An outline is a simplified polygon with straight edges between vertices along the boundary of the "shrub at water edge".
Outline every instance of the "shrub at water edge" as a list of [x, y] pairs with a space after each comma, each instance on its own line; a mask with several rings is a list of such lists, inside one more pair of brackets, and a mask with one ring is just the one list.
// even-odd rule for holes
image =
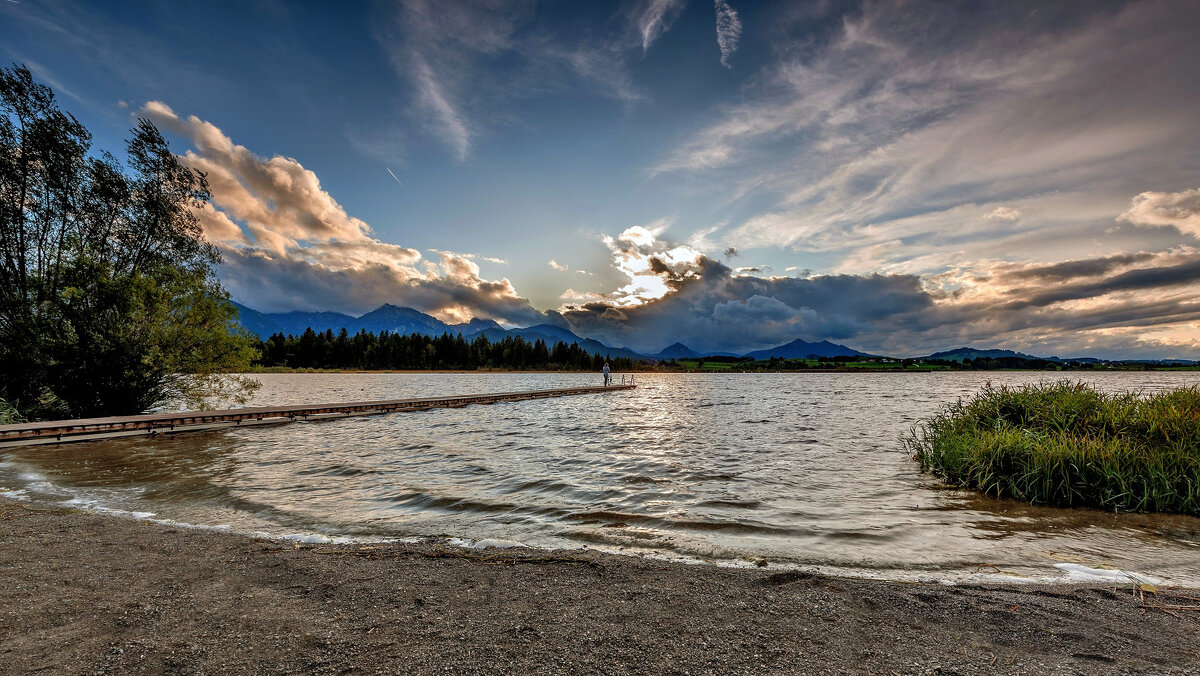
[[1105, 393], [1089, 385], [1067, 381], [1014, 387], [988, 385], [970, 400], [957, 402], [913, 428], [904, 441], [924, 470], [931, 471], [952, 484], [982, 491], [989, 495], [1058, 506], [1087, 506], [1126, 511], [1172, 511], [1200, 516], [1200, 388], [1195, 386], [1156, 393]]
[[106, 153], [92, 153], [91, 135], [77, 119], [60, 109], [51, 89], [35, 81], [28, 67], [0, 68], [0, 396], [5, 400], [0, 419], [46, 419], [134, 414], [169, 402], [195, 408], [213, 400], [244, 401], [257, 383], [229, 373], [246, 370], [257, 353], [247, 333], [230, 328], [238, 315], [214, 272], [222, 257], [216, 247], [204, 239], [198, 214], [210, 198], [206, 175], [185, 165], [150, 121], [139, 120], [127, 144], [128, 167]]

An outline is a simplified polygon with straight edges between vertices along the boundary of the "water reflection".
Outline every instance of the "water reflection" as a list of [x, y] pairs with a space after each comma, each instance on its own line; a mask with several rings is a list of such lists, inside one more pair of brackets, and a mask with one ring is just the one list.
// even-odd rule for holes
[[[0, 457], [0, 486], [189, 522], [279, 533], [302, 532], [369, 537], [441, 534], [511, 540], [542, 546], [593, 546], [721, 559], [756, 558], [845, 568], [936, 572], [944, 576], [968, 575], [984, 563], [1010, 570], [1045, 575], [1057, 560], [1116, 566], [1172, 580], [1200, 583], [1194, 560], [1200, 543], [1200, 519], [1175, 515], [1118, 515], [1092, 510], [1040, 508], [932, 487], [897, 443], [912, 422], [983, 385], [982, 376], [959, 374], [766, 374], [646, 375], [636, 391], [221, 431], [170, 437], [22, 449]], [[517, 390], [595, 383], [589, 374], [266, 375], [255, 405], [310, 403]], [[1090, 380], [1109, 389], [1155, 389], [1195, 382], [1187, 373], [1097, 374]], [[1037, 382], [1041, 374], [988, 374], [994, 382]]]

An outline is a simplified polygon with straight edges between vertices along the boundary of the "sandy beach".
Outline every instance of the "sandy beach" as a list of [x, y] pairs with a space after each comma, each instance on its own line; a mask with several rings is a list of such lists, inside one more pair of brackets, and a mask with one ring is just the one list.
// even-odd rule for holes
[[[460, 548], [433, 544], [313, 545], [171, 526], [14, 500], [0, 501], [0, 672], [15, 674], [570, 673], [743, 674], [1200, 673], [1200, 612], [1147, 609], [1132, 590], [1103, 586], [1031, 585], [956, 586], [863, 580], [766, 569], [732, 569], [578, 551]], [[1145, 603], [1188, 604], [1179, 590], [1161, 590]]]

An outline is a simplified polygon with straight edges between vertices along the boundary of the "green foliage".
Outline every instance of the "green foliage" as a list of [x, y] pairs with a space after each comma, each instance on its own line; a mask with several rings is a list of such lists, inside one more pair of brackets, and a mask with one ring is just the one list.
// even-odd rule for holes
[[261, 358], [258, 363], [264, 369], [282, 366], [301, 368], [380, 370], [445, 369], [461, 370], [492, 369], [580, 370], [599, 371], [606, 361], [613, 370], [628, 371], [633, 369], [633, 360], [590, 354], [574, 343], [558, 342], [550, 349], [541, 338], [531, 343], [519, 336], [508, 336], [497, 342], [492, 342], [482, 334], [469, 342], [460, 335], [445, 334], [436, 337], [419, 334], [404, 335], [384, 331], [378, 335], [362, 331], [352, 336], [344, 329], [336, 335], [330, 330], [318, 334], [309, 328], [299, 337], [276, 334], [260, 344]]
[[91, 135], [74, 117], [59, 110], [50, 89], [34, 81], [26, 67], [0, 68], [0, 378], [11, 406], [30, 418], [133, 414], [169, 401], [197, 404], [212, 395], [243, 399], [252, 383], [220, 377], [221, 372], [247, 367], [254, 353], [248, 336], [229, 330], [237, 313], [213, 275], [212, 266], [220, 260], [217, 249], [203, 240], [196, 211], [210, 198], [205, 176], [183, 165], [151, 122], [140, 119], [127, 144], [129, 172], [110, 155], [90, 156]]
[[905, 441], [925, 470], [933, 472], [953, 484], [980, 490], [990, 495], [1061, 506], [1080, 505], [1127, 511], [1170, 511], [1200, 515], [1200, 390], [1196, 386], [1146, 395], [1134, 393], [1107, 394], [1083, 383], [1062, 382], [1013, 388], [988, 386], [971, 400], [958, 402], [915, 427]]
[[26, 422], [26, 420], [17, 409], [10, 404], [4, 399], [0, 397], [0, 425], [4, 425], [18, 423]]

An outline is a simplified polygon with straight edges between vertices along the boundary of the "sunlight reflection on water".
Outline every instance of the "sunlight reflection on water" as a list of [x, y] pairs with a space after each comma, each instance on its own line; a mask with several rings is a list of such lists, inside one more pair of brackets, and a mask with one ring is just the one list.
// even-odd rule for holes
[[[1175, 515], [1144, 515], [1038, 508], [928, 487], [937, 482], [908, 458], [897, 441], [913, 422], [980, 388], [988, 377], [995, 383], [1038, 382], [1038, 373], [860, 374], [727, 374], [638, 375], [638, 390], [195, 434], [22, 449], [0, 456], [0, 487], [200, 524], [226, 524], [238, 530], [371, 537], [447, 534], [474, 539], [501, 539], [548, 547], [595, 547], [721, 560], [765, 558], [774, 563], [961, 579], [985, 564], [1021, 574], [1052, 575], [1055, 562], [1142, 571], [1175, 582], [1200, 583], [1200, 519]], [[598, 376], [579, 374], [266, 374], [253, 405], [319, 403], [532, 389], [597, 384]], [[1193, 373], [1090, 373], [1087, 379], [1106, 389], [1155, 389], [1195, 383]]]

